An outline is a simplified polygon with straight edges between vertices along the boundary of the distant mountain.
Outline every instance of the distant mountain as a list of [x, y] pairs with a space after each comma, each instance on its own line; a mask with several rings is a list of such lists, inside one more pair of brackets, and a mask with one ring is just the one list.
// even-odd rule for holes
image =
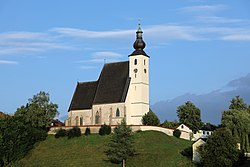
[[205, 122], [210, 122], [215, 124], [219, 124], [221, 120], [221, 114], [223, 111], [228, 109], [231, 99], [239, 94], [247, 104], [250, 104], [250, 73], [245, 76], [231, 81], [225, 86], [225, 88], [210, 92], [211, 93], [198, 95], [188, 93], [177, 97], [171, 100], [161, 101], [157, 102], [151, 106], [152, 110], [157, 114], [161, 121], [168, 120], [178, 120], [176, 112], [177, 107], [183, 104], [187, 101], [191, 101], [198, 107], [201, 109], [202, 121]]

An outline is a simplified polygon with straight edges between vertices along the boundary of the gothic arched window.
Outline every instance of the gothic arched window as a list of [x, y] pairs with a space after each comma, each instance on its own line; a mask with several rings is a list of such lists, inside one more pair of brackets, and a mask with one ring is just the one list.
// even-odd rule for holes
[[75, 118], [75, 125], [78, 126], [79, 122], [78, 117], [77, 115]]
[[137, 59], [134, 60], [134, 65], [137, 65]]
[[100, 124], [100, 115], [98, 111], [96, 113], [95, 120], [95, 124]]
[[80, 126], [83, 126], [83, 117], [80, 117]]
[[120, 113], [119, 108], [117, 108], [116, 113], [116, 117], [120, 117]]

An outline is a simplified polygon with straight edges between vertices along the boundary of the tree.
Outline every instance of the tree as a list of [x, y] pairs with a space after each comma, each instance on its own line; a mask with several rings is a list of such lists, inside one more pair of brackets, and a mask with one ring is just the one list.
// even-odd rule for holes
[[200, 109], [195, 106], [192, 102], [188, 101], [186, 103], [182, 105], [177, 108], [177, 114], [179, 118], [179, 122], [185, 124], [187, 126], [195, 133], [200, 129], [202, 125], [200, 113]]
[[233, 166], [238, 159], [239, 157], [239, 151], [238, 151], [236, 146], [236, 142], [234, 138], [231, 134], [229, 130], [225, 128], [220, 128], [215, 131], [212, 135], [208, 137], [207, 142], [205, 145], [200, 148], [199, 152], [201, 156], [202, 160], [202, 163], [204, 167], [212, 167], [210, 166], [222, 167], [226, 166], [229, 167]]
[[231, 100], [231, 103], [229, 107], [229, 110], [223, 112], [222, 116], [222, 120], [221, 122], [223, 127], [227, 127], [230, 131], [231, 133], [237, 140], [240, 144], [242, 152], [248, 151], [249, 144], [250, 126], [250, 114], [248, 110], [249, 106], [243, 102], [245, 101], [239, 96], [237, 96]]
[[143, 125], [145, 125], [158, 126], [160, 123], [160, 121], [156, 114], [150, 109], [148, 113], [147, 113], [142, 117], [142, 121]]
[[229, 107], [229, 109], [240, 110], [247, 110], [249, 106], [248, 106], [240, 96], [236, 96], [235, 98], [232, 98], [231, 103]]
[[39, 93], [33, 96], [33, 97], [32, 99], [31, 97], [25, 107], [24, 105], [17, 109], [15, 116], [21, 116], [25, 118], [25, 122], [27, 123], [31, 123], [32, 127], [42, 128], [45, 129], [49, 127], [48, 123], [56, 116], [60, 113], [57, 110], [58, 106], [57, 104], [53, 104], [50, 100], [49, 94], [42, 91], [39, 92]]
[[7, 166], [11, 163], [21, 159], [22, 158], [27, 154], [29, 150], [33, 148], [34, 144], [39, 141], [46, 139], [47, 135], [46, 131], [42, 129], [32, 127], [31, 124], [28, 124], [24, 122], [24, 118], [20, 116], [19, 117], [11, 116], [7, 117], [3, 118], [5, 119], [0, 119], [0, 151], [0, 161], [5, 162], [3, 163]]
[[121, 163], [122, 161], [123, 167], [125, 167], [125, 162], [127, 159], [129, 157], [134, 155], [135, 151], [133, 144], [134, 143], [133, 139], [133, 135], [131, 127], [126, 125], [126, 123], [124, 119], [123, 119], [120, 125], [119, 123], [114, 129], [114, 133], [113, 133], [110, 141], [108, 144], [108, 149], [105, 151], [107, 156], [111, 162], [116, 163]]
[[172, 121], [168, 121], [166, 120], [162, 123], [162, 127], [167, 128], [172, 128], [178, 125], [180, 124], [176, 121], [177, 120], [170, 122]]

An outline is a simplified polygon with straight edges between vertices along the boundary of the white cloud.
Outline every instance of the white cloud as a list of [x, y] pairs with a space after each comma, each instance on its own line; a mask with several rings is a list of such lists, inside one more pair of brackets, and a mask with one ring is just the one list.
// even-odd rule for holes
[[233, 34], [231, 35], [226, 35], [221, 38], [222, 40], [235, 41], [250, 41], [250, 34]]
[[220, 11], [224, 10], [228, 8], [226, 5], [219, 4], [217, 5], [203, 5], [193, 6], [189, 6], [178, 9], [177, 10], [177, 11], [184, 12], [204, 12], [202, 13], [207, 12], [213, 12]]
[[97, 67], [93, 66], [81, 66], [80, 69], [88, 70], [91, 69], [95, 69]]
[[96, 52], [92, 54], [94, 57], [110, 57], [117, 58], [122, 57], [122, 55], [118, 53], [112, 52]]
[[55, 35], [46, 33], [30, 32], [7, 32], [5, 33], [1, 33], [0, 36], [0, 55], [24, 54], [30, 54], [36, 52], [41, 52], [46, 51], [52, 49], [72, 49], [72, 47], [62, 44], [61, 43], [57, 41], [57, 37]]
[[[87, 42], [86, 39], [90, 38], [94, 40], [101, 39], [105, 39], [109, 43], [108, 39], [127, 40], [135, 37], [135, 30], [133, 29], [120, 30], [108, 31], [92, 31], [83, 29], [65, 28], [54, 28], [44, 32], [10, 32], [0, 33], [0, 55], [31, 54], [38, 52], [45, 52], [49, 50], [55, 49], [59, 49], [72, 50], [80, 47], [75, 43], [74, 39], [80, 39]], [[246, 23], [244, 26], [230, 26], [230, 25], [223, 27], [219, 24], [221, 26], [216, 26], [212, 24], [211, 27], [204, 26], [199, 24], [195, 25], [167, 24], [158, 25], [144, 26], [143, 28], [145, 39], [149, 41], [156, 41], [156, 43], [165, 43], [171, 40], [197, 41], [200, 40], [219, 40], [242, 41], [250, 41], [250, 29]], [[221, 17], [209, 16], [205, 16], [197, 18], [201, 20], [203, 19], [208, 22], [215, 23], [238, 23], [247, 22], [246, 20], [234, 19], [229, 19]], [[98, 57], [117, 58], [122, 57], [119, 53], [109, 52], [95, 52], [92, 56]], [[212, 6], [198, 6], [197, 10], [201, 8], [212, 8]], [[215, 8], [222, 8], [221, 4], [214, 7]]]
[[219, 22], [219, 24], [232, 23], [241, 23], [246, 21], [247, 20], [237, 19], [230, 19], [222, 17], [212, 16], [199, 16], [195, 19], [197, 19], [197, 21], [205, 23], [214, 23], [218, 24]]
[[0, 59], [0, 64], [11, 64], [14, 65], [19, 63], [15, 61], [1, 60]]
[[68, 36], [80, 38], [126, 38], [126, 37], [131, 35], [135, 33], [134, 30], [123, 30], [105, 31], [92, 31], [81, 29], [69, 28], [65, 28], [61, 27], [63, 28], [54, 28], [49, 31], [54, 32], [55, 32], [65, 36]]

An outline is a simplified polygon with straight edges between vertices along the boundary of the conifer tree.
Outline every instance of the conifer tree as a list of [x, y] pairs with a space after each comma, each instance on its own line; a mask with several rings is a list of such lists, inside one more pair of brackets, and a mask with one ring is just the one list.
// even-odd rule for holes
[[133, 144], [134, 143], [133, 138], [133, 133], [131, 127], [126, 125], [126, 121], [123, 119], [120, 125], [119, 123], [115, 128], [110, 141], [108, 144], [108, 148], [106, 152], [106, 154], [111, 162], [114, 163], [118, 163], [116, 164], [122, 163], [123, 167], [125, 167], [125, 163], [128, 157], [133, 156], [135, 152], [135, 150]]

